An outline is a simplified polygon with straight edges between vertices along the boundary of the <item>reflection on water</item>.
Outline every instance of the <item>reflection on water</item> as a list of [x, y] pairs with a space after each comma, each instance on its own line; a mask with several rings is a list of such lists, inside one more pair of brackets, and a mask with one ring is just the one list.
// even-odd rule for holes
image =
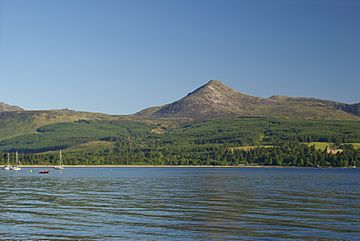
[[0, 172], [1, 187], [0, 192], [0, 237], [4, 239], [82, 239], [86, 240], [151, 239], [180, 239], [211, 240], [238, 239], [257, 240], [263, 238], [278, 240], [283, 239], [348, 239], [353, 240], [360, 239], [360, 169], [260, 169], [172, 168], [68, 168], [61, 172], [53, 170], [49, 175], [39, 175], [35, 169], [32, 174], [25, 169], [19, 172], [5, 171]]

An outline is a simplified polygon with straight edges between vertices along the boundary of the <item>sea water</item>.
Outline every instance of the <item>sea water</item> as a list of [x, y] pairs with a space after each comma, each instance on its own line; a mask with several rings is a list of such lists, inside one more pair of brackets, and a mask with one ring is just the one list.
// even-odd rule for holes
[[67, 168], [63, 171], [51, 170], [48, 175], [38, 174], [39, 169], [25, 169], [18, 171], [0, 171], [0, 239], [8, 239], [101, 240], [227, 240], [235, 239], [258, 240], [305, 239], [360, 240], [360, 169], [266, 168]]

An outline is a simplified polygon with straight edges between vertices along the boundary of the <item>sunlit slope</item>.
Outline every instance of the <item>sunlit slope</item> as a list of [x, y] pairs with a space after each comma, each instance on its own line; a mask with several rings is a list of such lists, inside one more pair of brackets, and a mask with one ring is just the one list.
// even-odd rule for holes
[[189, 124], [184, 127], [175, 129], [167, 133], [162, 137], [165, 143], [189, 145], [218, 144], [226, 144], [230, 146], [275, 145], [284, 141], [313, 142], [315, 141], [320, 142], [354, 143], [360, 142], [360, 121], [310, 120], [293, 120], [269, 118], [221, 118], [193, 124]]
[[181, 150], [194, 150], [198, 147], [203, 146], [225, 145], [229, 147], [250, 146], [268, 146], [279, 145], [283, 142], [315, 142], [348, 143], [360, 143], [360, 121], [312, 120], [294, 120], [271, 118], [220, 118], [196, 123], [191, 123], [181, 126], [173, 126], [163, 127], [161, 123], [148, 123], [143, 120], [86, 120], [82, 119], [71, 122], [66, 122], [51, 124], [37, 128], [35, 133], [21, 135], [0, 141], [0, 151], [43, 152], [69, 148], [74, 151], [87, 151], [111, 148], [116, 141], [122, 141], [135, 147], [145, 149], [149, 148], [169, 151], [177, 148]]
[[90, 142], [99, 140], [108, 141], [114, 140], [118, 138], [125, 138], [130, 137], [135, 139], [140, 138], [149, 134], [154, 126], [139, 122], [123, 120], [86, 120], [82, 119], [77, 121], [52, 124], [47, 125], [37, 128], [37, 133], [20, 135], [12, 138], [5, 139], [0, 142], [0, 151], [12, 151], [17, 150], [21, 152], [42, 152], [67, 148]]
[[17, 136], [27, 134], [38, 133], [37, 129], [43, 126], [51, 124], [72, 122], [80, 120], [91, 120], [102, 121], [121, 120], [136, 121], [140, 120], [147, 123], [154, 123], [154, 121], [136, 117], [132, 116], [120, 115], [110, 115], [99, 113], [86, 112], [74, 111], [65, 109], [63, 110], [55, 110], [33, 111], [5, 112], [0, 112], [0, 141], [6, 139]]
[[0, 113], [0, 140], [2, 140], [13, 137], [26, 134], [36, 133], [38, 128], [45, 125], [56, 123], [71, 122], [82, 119], [87, 120], [105, 120], [112, 119], [112, 117], [108, 115], [96, 113], [83, 112], [79, 112], [67, 110], [52, 110], [48, 111], [32, 111], [10, 112], [4, 112]]

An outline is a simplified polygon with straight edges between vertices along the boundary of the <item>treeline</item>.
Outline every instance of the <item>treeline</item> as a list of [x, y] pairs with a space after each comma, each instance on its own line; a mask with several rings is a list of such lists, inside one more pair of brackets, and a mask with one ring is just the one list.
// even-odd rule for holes
[[[98, 151], [80, 152], [64, 152], [65, 165], [129, 165], [133, 164], [156, 165], [211, 165], [236, 166], [243, 165], [288, 166], [298, 166], [313, 167], [320, 166], [324, 167], [328, 166], [337, 167], [360, 166], [360, 149], [355, 149], [350, 145], [341, 146], [343, 153], [330, 154], [325, 151], [315, 149], [313, 146], [309, 146], [296, 142], [283, 143], [279, 146], [269, 147], [260, 147], [248, 150], [235, 149], [225, 145], [182, 146], [152, 147], [142, 147], [128, 140], [116, 143], [112, 149], [106, 149]], [[58, 153], [50, 153], [48, 154], [24, 154], [20, 155], [20, 160], [22, 164], [33, 165], [40, 165], [45, 164], [54, 165], [58, 165]], [[6, 165], [6, 153], [0, 154], [0, 163]]]

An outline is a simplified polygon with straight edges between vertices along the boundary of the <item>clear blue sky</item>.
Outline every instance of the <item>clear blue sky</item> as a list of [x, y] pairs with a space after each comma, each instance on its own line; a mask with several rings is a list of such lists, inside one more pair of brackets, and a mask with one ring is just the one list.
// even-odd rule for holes
[[295, 96], [310, 96], [352, 103], [360, 101], [360, 1], [340, 0], [284, 0], [280, 1], [202, 0], [143, 0], [116, 1], [104, 0], [41, 0], [0, 0], [0, 101], [21, 106], [28, 109], [49, 109], [62, 108], [120, 114], [132, 113], [150, 106], [168, 103], [180, 98], [211, 79], [217, 79], [238, 90], [256, 96], [266, 97], [276, 94]]

